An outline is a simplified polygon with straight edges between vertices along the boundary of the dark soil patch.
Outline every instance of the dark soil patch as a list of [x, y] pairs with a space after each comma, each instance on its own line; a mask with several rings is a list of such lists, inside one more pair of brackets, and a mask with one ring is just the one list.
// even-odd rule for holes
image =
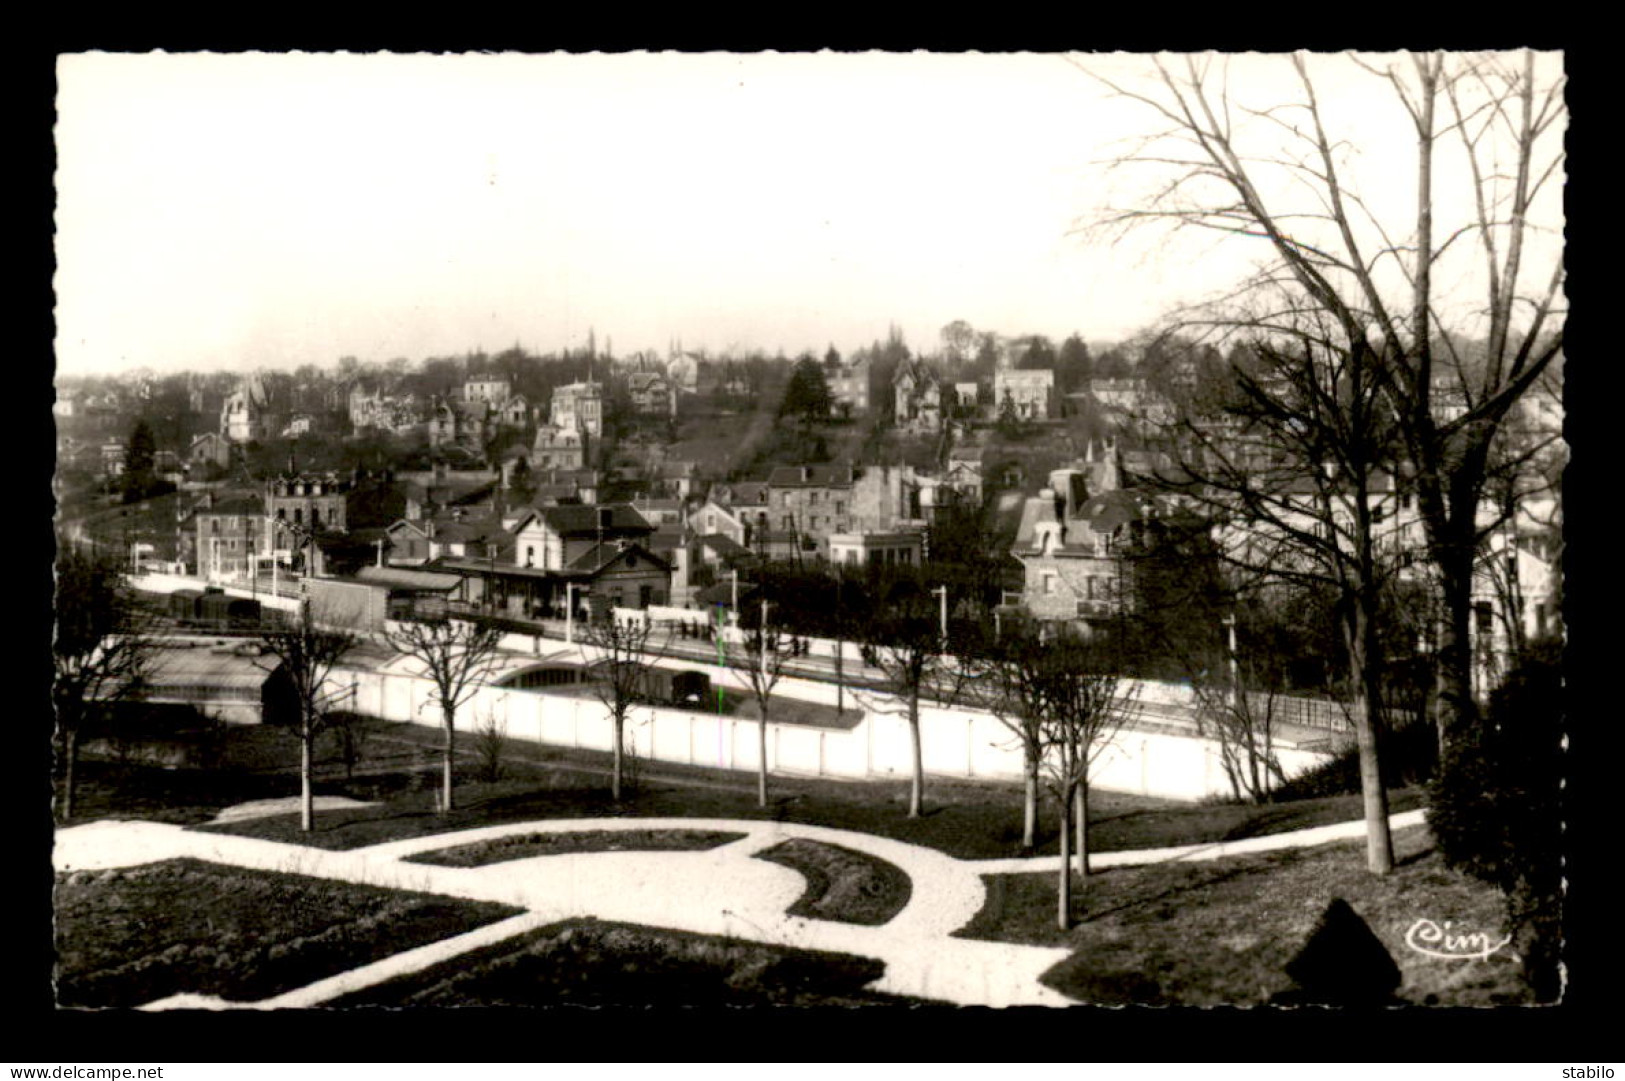
[[183, 992], [216, 995], [231, 1001], [254, 1001], [279, 994], [411, 948], [437, 941], [519, 913], [508, 906], [338, 882], [307, 876], [223, 866], [192, 859], [179, 859], [130, 868], [58, 875], [56, 892], [57, 990], [59, 1006], [132, 1007]]
[[870, 926], [885, 925], [906, 906], [912, 893], [912, 881], [899, 867], [869, 854], [814, 840], [794, 838], [757, 854], [757, 858], [792, 868], [808, 880], [807, 890], [789, 911], [793, 916]]
[[743, 838], [746, 834], [734, 832], [690, 830], [593, 830], [553, 833], [531, 833], [499, 838], [408, 856], [408, 862], [460, 867], [479, 867], [526, 858], [577, 853], [644, 851], [706, 851]]
[[608, 1006], [897, 1005], [915, 1004], [915, 1000], [867, 991], [863, 987], [884, 974], [884, 963], [869, 958], [788, 948], [683, 932], [588, 920], [563, 922], [335, 1001], [334, 1006], [434, 1007], [439, 1006], [530, 1007], [560, 1005]]

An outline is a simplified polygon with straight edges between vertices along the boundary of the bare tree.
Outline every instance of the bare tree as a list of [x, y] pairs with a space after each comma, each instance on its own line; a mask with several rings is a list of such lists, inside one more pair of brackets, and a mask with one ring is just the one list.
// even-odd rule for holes
[[[293, 716], [287, 719], [301, 747], [301, 829], [306, 832], [313, 830], [313, 781], [315, 744], [323, 730], [336, 693], [326, 685], [334, 668], [357, 643], [359, 636], [342, 624], [314, 611], [309, 597], [302, 600], [296, 617], [289, 623], [266, 624], [258, 635], [262, 649], [277, 661], [274, 665], [258, 662], [285, 690]], [[348, 686], [337, 693], [348, 696]]]
[[[1420, 554], [1398, 513], [1408, 494], [1436, 484], [1439, 465], [1419, 453], [1415, 405], [1401, 395], [1429, 342], [1413, 343], [1404, 321], [1389, 318], [1394, 288], [1406, 292], [1433, 271], [1434, 251], [1414, 265], [1345, 180], [1346, 154], [1328, 133], [1306, 59], [1290, 60], [1300, 100], [1249, 110], [1227, 89], [1210, 59], [1156, 60], [1157, 90], [1124, 95], [1154, 111], [1166, 126], [1148, 139], [1137, 160], [1172, 173], [1167, 183], [1139, 205], [1108, 218], [1118, 227], [1157, 223], [1264, 242], [1270, 260], [1229, 295], [1180, 317], [1181, 329], [1221, 335], [1248, 348], [1232, 352], [1217, 406], [1190, 408], [1200, 395], [1177, 387], [1176, 421], [1163, 425], [1167, 443], [1179, 445], [1183, 492], [1207, 503], [1231, 532], [1230, 556], [1279, 579], [1324, 582], [1339, 593], [1364, 796], [1369, 870], [1384, 875], [1394, 864], [1380, 760], [1383, 696], [1380, 602], [1392, 579]], [[1441, 555], [1429, 527], [1426, 556]], [[1289, 202], [1307, 191], [1308, 205]]]
[[[1089, 875], [1088, 816], [1090, 786], [1096, 764], [1132, 711], [1135, 691], [1121, 687], [1117, 676], [1111, 674], [1099, 652], [1080, 639], [1064, 636], [1042, 644], [1036, 672], [1037, 694], [1050, 788], [1058, 804], [1060, 851], [1058, 918], [1061, 929], [1070, 928], [1071, 894], [1070, 838], [1075, 835], [1077, 850], [1077, 872], [1081, 881]], [[1068, 832], [1068, 809], [1076, 829]]]
[[619, 620], [607, 614], [588, 623], [582, 630], [583, 647], [589, 661], [588, 669], [593, 678], [594, 693], [609, 713], [613, 728], [612, 798], [617, 802], [621, 801], [626, 757], [626, 726], [633, 708], [644, 696], [652, 663], [649, 653], [653, 624], [646, 620]]
[[861, 629], [861, 640], [871, 663], [883, 673], [883, 679], [868, 692], [854, 692], [854, 697], [878, 712], [902, 712], [910, 728], [912, 769], [908, 817], [917, 818], [923, 813], [924, 776], [920, 721], [921, 699], [928, 695], [951, 703], [963, 685], [966, 668], [949, 662], [947, 645], [933, 599], [920, 580], [901, 575], [890, 584], [887, 594]]
[[[1218, 671], [1206, 666], [1190, 674], [1189, 681], [1196, 699], [1198, 734], [1213, 740], [1220, 752], [1220, 761], [1235, 798], [1265, 803], [1275, 788], [1286, 780], [1274, 743], [1278, 720], [1279, 686], [1270, 680], [1258, 687], [1258, 675], [1253, 666], [1238, 659], [1233, 646], [1227, 650], [1226, 664]], [[1243, 668], [1253, 677], [1245, 678]]]
[[1022, 849], [1030, 851], [1035, 847], [1042, 766], [1046, 745], [1043, 710], [1045, 706], [1045, 652], [1036, 627], [1024, 620], [1011, 619], [997, 641], [989, 644], [973, 662], [975, 677], [967, 682], [969, 700], [986, 710], [1010, 732], [1022, 749], [1024, 790]]
[[444, 734], [440, 811], [447, 814], [454, 809], [454, 768], [456, 748], [456, 713], [500, 670], [500, 646], [504, 632], [490, 619], [441, 618], [404, 620], [385, 634], [390, 647], [417, 660], [434, 685], [435, 701], [441, 711]]
[[66, 546], [60, 551], [56, 565], [53, 701], [64, 772], [59, 811], [64, 822], [73, 816], [79, 736], [94, 714], [118, 700], [139, 697], [155, 663], [150, 623], [129, 598], [117, 560], [97, 556], [78, 547]]
[[758, 711], [758, 741], [759, 745], [758, 796], [759, 806], [768, 806], [768, 742], [767, 735], [773, 690], [781, 680], [790, 659], [795, 655], [791, 642], [779, 628], [770, 625], [768, 621], [769, 602], [762, 601], [762, 622], [745, 630], [741, 652], [736, 654], [737, 665], [746, 677]]
[[[1295, 99], [1249, 109], [1212, 58], [1155, 59], [1155, 89], [1132, 93], [1117, 81], [1101, 81], [1158, 118], [1161, 128], [1118, 164], [1138, 163], [1163, 173], [1165, 181], [1136, 206], [1107, 217], [1114, 226], [1161, 224], [1260, 243], [1274, 260], [1234, 295], [1254, 296], [1261, 287], [1320, 317], [1335, 337], [1325, 345], [1359, 362], [1391, 411], [1447, 615], [1439, 639], [1439, 715], [1442, 730], [1475, 715], [1468, 642], [1474, 565], [1484, 539], [1483, 503], [1494, 441], [1514, 405], [1562, 352], [1564, 315], [1560, 183], [1566, 110], [1556, 55], [1527, 52], [1346, 58], [1349, 65], [1369, 73], [1385, 96], [1365, 101], [1360, 118], [1368, 123], [1386, 99], [1396, 128], [1415, 138], [1413, 162], [1382, 155], [1381, 170], [1414, 169], [1415, 198], [1409, 211], [1391, 212], [1363, 197], [1349, 137], [1317, 92], [1315, 73], [1340, 62], [1333, 58], [1289, 58]], [[1269, 322], [1231, 317], [1230, 324], [1273, 336]], [[1482, 304], [1463, 300], [1470, 290], [1481, 290]]]

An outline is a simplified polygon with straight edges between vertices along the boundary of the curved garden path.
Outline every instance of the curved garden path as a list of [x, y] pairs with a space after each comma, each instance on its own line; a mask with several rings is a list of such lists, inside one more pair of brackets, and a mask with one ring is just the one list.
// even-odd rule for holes
[[[984, 874], [1057, 870], [1057, 857], [1016, 860], [959, 860], [931, 849], [867, 834], [800, 824], [726, 819], [595, 818], [512, 823], [337, 851], [148, 822], [99, 822], [58, 831], [54, 859], [57, 872], [124, 867], [179, 857], [518, 906], [524, 914], [381, 960], [247, 1007], [310, 1007], [560, 920], [585, 917], [871, 957], [885, 962], [885, 974], [871, 990], [967, 1005], [1068, 1005], [1072, 1000], [1038, 982], [1042, 973], [1071, 954], [1067, 949], [982, 942], [951, 937], [980, 911], [985, 899]], [[898, 866], [913, 883], [908, 903], [882, 926], [857, 926], [788, 915], [807, 885], [797, 871], [753, 856], [792, 837], [824, 842], [865, 853]], [[606, 852], [542, 855], [471, 868], [409, 862], [409, 856], [517, 834], [665, 829], [727, 831], [745, 836], [706, 851]], [[1358, 837], [1364, 825], [1356, 822], [1218, 845], [1104, 854], [1092, 858], [1097, 867], [1210, 857]], [[239, 1005], [204, 996], [179, 995], [145, 1008], [225, 1008]], [[1420, 811], [1394, 816], [1395, 828], [1421, 822]]]

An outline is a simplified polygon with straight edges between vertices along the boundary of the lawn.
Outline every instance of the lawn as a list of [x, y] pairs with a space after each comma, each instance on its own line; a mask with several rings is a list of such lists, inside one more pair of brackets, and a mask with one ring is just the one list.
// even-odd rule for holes
[[[907, 818], [907, 781], [852, 782], [775, 777], [770, 780], [770, 806], [762, 809], [755, 798], [753, 774], [644, 763], [639, 783], [617, 805], [608, 796], [608, 755], [572, 750], [552, 754], [546, 762], [510, 761], [500, 782], [482, 783], [473, 767], [459, 771], [458, 807], [450, 816], [435, 813], [432, 772], [420, 773], [410, 785], [395, 774], [324, 783], [317, 790], [384, 802], [379, 806], [321, 813], [314, 834], [301, 834], [292, 815], [211, 828], [328, 848], [352, 848], [408, 837], [532, 819], [615, 817], [681, 817], [784, 821], [864, 832], [916, 844], [967, 860], [1021, 855], [1021, 796], [1008, 785], [930, 779], [926, 789], [926, 813], [917, 819]], [[1360, 813], [1359, 797], [1331, 797], [1282, 805], [1196, 805], [1103, 791], [1091, 798], [1091, 845], [1099, 852], [1217, 842], [1356, 819]], [[1053, 810], [1045, 809], [1036, 854], [1057, 852]], [[1411, 790], [1390, 793], [1395, 812], [1422, 805], [1422, 792]]]
[[865, 991], [864, 986], [884, 974], [884, 963], [870, 958], [797, 949], [677, 931], [589, 920], [562, 922], [455, 960], [336, 1000], [331, 1005], [405, 1007], [466, 1006], [534, 1007], [548, 1005], [617, 1006], [841, 1006], [918, 1004], [916, 1000]]
[[1382, 879], [1366, 872], [1363, 842], [1350, 842], [1194, 863], [1167, 863], [1109, 870], [1092, 875], [1074, 900], [1076, 925], [1069, 932], [1058, 929], [1056, 874], [988, 875], [988, 903], [960, 935], [978, 939], [1069, 947], [1077, 952], [1045, 975], [1044, 982], [1081, 1001], [1101, 1004], [1256, 1005], [1293, 986], [1285, 970], [1333, 898], [1342, 898], [1363, 918], [1401, 969], [1400, 999], [1416, 1005], [1483, 1006], [1529, 1003], [1529, 993], [1517, 961], [1505, 949], [1486, 960], [1446, 960], [1427, 957], [1404, 944], [1407, 931], [1422, 918], [1501, 939], [1502, 903], [1497, 891], [1443, 865], [1424, 827], [1395, 834], [1397, 868]]
[[794, 838], [762, 852], [755, 857], [795, 869], [808, 881], [807, 890], [789, 911], [793, 916], [870, 926], [885, 925], [906, 906], [912, 893], [912, 882], [902, 869], [871, 855], [840, 846], [802, 838]]
[[[500, 781], [488, 781], [474, 760], [473, 739], [461, 739], [456, 811], [442, 816], [434, 810], [441, 731], [425, 726], [391, 724], [370, 738], [353, 778], [331, 761], [318, 774], [315, 792], [380, 802], [380, 806], [319, 813], [315, 833], [302, 835], [293, 814], [211, 828], [340, 850], [429, 834], [532, 819], [615, 817], [666, 817], [768, 819], [860, 831], [929, 847], [961, 859], [1002, 858], [1021, 855], [1021, 794], [1009, 784], [928, 778], [923, 817], [907, 818], [907, 779], [862, 781], [771, 777], [769, 807], [757, 806], [754, 773], [666, 763], [637, 762], [638, 781], [618, 805], [609, 798], [609, 753], [507, 740]], [[204, 824], [225, 805], [298, 793], [295, 742], [279, 732], [250, 728], [233, 730], [228, 751], [243, 767], [211, 773], [82, 763], [76, 822], [105, 817], [140, 817], [185, 824]], [[1099, 852], [1219, 842], [1358, 819], [1362, 810], [1359, 796], [1328, 797], [1277, 804], [1191, 803], [1098, 791], [1092, 795], [1090, 844]], [[1046, 803], [1041, 814], [1036, 855], [1057, 852], [1054, 808]], [[1390, 791], [1391, 810], [1398, 812], [1424, 805], [1420, 788]]]
[[746, 834], [734, 832], [691, 830], [592, 830], [566, 832], [521, 834], [421, 853], [407, 858], [409, 862], [460, 867], [480, 867], [522, 859], [565, 854], [636, 851], [706, 851], [743, 838]]
[[405, 950], [450, 937], [519, 912], [507, 906], [336, 882], [312, 877], [223, 866], [188, 858], [123, 869], [72, 872], [57, 877], [55, 904], [58, 954], [57, 995], [61, 1007], [134, 1007], [182, 992], [216, 995], [231, 1001], [254, 1001], [270, 997]]

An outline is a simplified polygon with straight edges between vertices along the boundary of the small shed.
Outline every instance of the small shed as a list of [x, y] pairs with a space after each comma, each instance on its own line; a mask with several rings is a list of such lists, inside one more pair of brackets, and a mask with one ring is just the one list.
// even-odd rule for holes
[[140, 702], [156, 705], [187, 705], [228, 723], [247, 724], [275, 720], [281, 662], [254, 641], [201, 639], [164, 639], [155, 650], [145, 676]]

